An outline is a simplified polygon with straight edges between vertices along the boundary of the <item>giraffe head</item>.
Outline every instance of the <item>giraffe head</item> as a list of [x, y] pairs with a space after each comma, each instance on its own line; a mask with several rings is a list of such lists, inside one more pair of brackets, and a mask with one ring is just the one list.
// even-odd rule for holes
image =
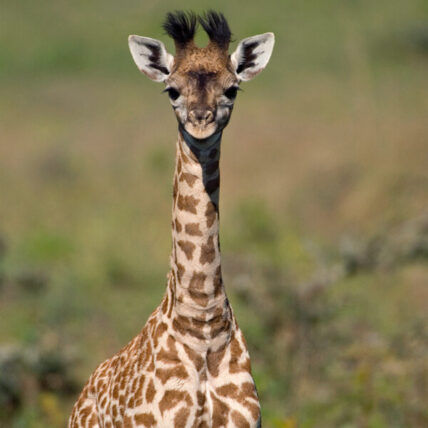
[[[138, 68], [152, 80], [164, 83], [179, 124], [180, 129], [195, 139], [202, 142], [213, 135], [220, 134], [229, 121], [240, 82], [250, 80], [263, 70], [269, 61], [274, 43], [274, 33], [267, 33], [243, 39], [230, 56], [228, 50], [231, 37], [231, 32], [223, 14], [210, 11], [201, 18], [192, 13], [187, 14], [182, 12], [168, 13], [163, 27], [168, 35], [174, 39], [176, 51], [174, 56], [167, 52], [164, 44], [160, 40], [134, 35], [129, 36], [129, 45], [132, 56]], [[194, 37], [199, 22], [210, 38], [210, 43], [201, 49], [194, 44]]]

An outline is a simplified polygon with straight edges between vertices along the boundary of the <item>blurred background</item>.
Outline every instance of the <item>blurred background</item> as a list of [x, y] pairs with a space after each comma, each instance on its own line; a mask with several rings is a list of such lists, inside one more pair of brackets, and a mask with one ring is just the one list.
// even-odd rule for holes
[[[163, 88], [140, 75], [127, 49], [127, 34], [137, 34], [162, 39], [173, 53], [173, 45], [160, 28], [166, 12], [177, 8], [201, 12], [211, 7], [226, 13], [236, 41], [268, 30], [276, 33], [276, 44], [271, 61], [261, 76], [241, 87], [232, 120], [224, 134], [222, 153], [221, 230], [224, 277], [228, 294], [247, 340], [262, 405], [265, 428], [324, 427], [428, 427], [428, 0], [228, 1], [89, 1], [5, 0], [1, 4], [0, 55], [0, 427], [63, 427], [81, 387], [98, 363], [109, 357], [138, 333], [164, 294], [170, 247], [170, 218], [176, 122]], [[198, 43], [206, 44], [206, 37], [200, 32]]]

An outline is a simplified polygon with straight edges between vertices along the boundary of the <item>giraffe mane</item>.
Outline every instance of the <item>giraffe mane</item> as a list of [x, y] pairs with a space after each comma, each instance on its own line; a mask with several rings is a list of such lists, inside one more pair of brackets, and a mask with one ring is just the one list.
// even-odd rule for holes
[[232, 34], [229, 26], [225, 16], [221, 13], [210, 10], [202, 16], [198, 17], [199, 22], [205, 31], [208, 35], [211, 41], [216, 44], [223, 49], [227, 49], [230, 42]]
[[210, 41], [222, 49], [227, 49], [230, 42], [232, 34], [226, 18], [222, 13], [209, 10], [201, 16], [198, 16], [193, 12], [176, 11], [167, 13], [166, 18], [163, 24], [163, 28], [168, 35], [172, 38], [179, 47], [185, 47], [189, 42], [193, 41], [199, 22], [209, 37]]
[[196, 15], [192, 12], [175, 11], [167, 13], [166, 18], [163, 24], [163, 28], [170, 37], [173, 38], [176, 44], [183, 47], [188, 43], [192, 41], [194, 37], [198, 23]]

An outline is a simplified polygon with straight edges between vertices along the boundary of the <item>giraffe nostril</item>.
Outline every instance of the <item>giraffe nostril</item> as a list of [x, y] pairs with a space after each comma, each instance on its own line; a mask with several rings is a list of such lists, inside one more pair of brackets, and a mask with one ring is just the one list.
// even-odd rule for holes
[[190, 111], [189, 115], [192, 122], [195, 122], [201, 124], [205, 124], [209, 123], [213, 120], [214, 116], [213, 112], [210, 110], [195, 109]]
[[207, 111], [206, 111], [204, 119], [207, 122], [211, 122], [213, 119], [213, 112], [209, 110]]

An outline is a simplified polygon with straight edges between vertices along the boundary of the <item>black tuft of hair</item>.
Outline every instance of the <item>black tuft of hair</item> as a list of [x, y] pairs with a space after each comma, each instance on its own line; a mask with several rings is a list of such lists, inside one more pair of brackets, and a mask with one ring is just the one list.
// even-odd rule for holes
[[199, 21], [202, 26], [208, 35], [211, 41], [217, 44], [222, 48], [227, 48], [228, 44], [230, 43], [232, 34], [227, 21], [223, 14], [212, 10], [210, 10], [201, 17], [199, 17]]
[[193, 40], [197, 26], [197, 19], [196, 15], [192, 12], [174, 11], [176, 12], [169, 12], [163, 24], [163, 28], [170, 37], [173, 38], [176, 43], [180, 45], [186, 45], [189, 41]]

